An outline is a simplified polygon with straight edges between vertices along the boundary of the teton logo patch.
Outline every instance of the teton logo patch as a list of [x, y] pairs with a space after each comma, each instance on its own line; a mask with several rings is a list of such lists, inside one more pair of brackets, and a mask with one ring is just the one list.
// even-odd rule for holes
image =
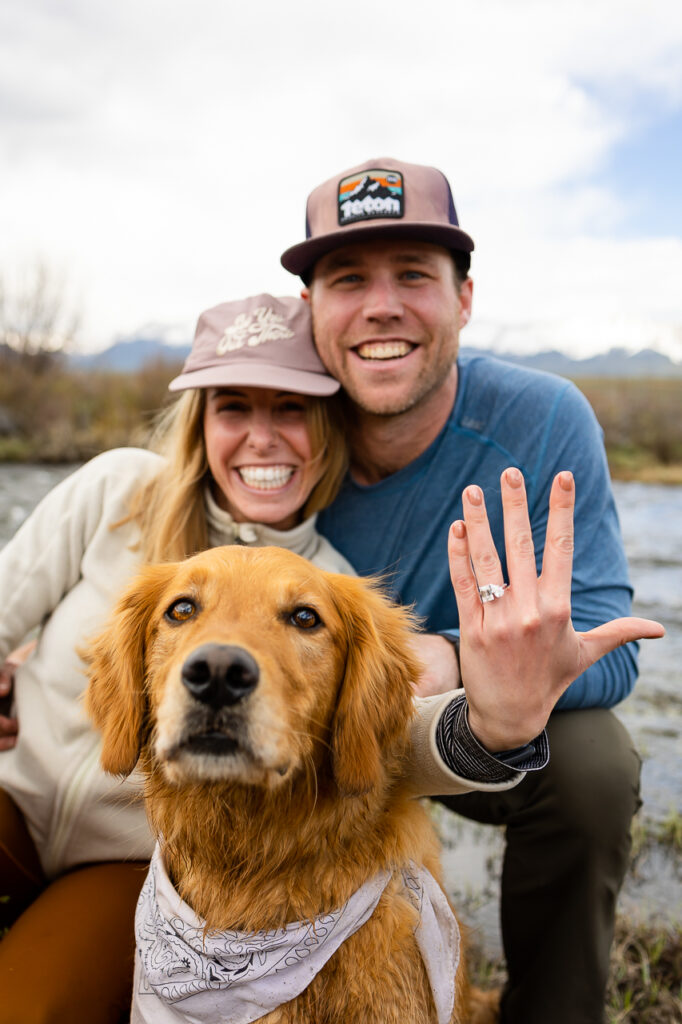
[[401, 218], [404, 214], [404, 195], [402, 174], [398, 172], [373, 168], [342, 179], [339, 184], [338, 203], [338, 221], [341, 226], [364, 220], [379, 218]]

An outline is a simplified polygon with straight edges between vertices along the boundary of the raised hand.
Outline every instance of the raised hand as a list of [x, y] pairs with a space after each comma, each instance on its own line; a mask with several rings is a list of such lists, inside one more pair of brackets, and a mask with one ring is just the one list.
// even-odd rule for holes
[[[478, 486], [470, 486], [463, 493], [464, 521], [456, 521], [451, 527], [448, 546], [451, 576], [460, 615], [460, 659], [462, 682], [467, 694], [470, 727], [477, 738], [491, 753], [527, 744], [542, 731], [558, 699], [576, 677], [609, 651], [632, 640], [664, 636], [661, 623], [634, 617], [616, 619], [582, 634], [575, 631], [571, 621], [571, 588], [575, 486], [571, 472], [560, 472], [553, 481], [542, 570], [538, 578], [523, 477], [519, 469], [509, 468], [500, 476], [509, 585], [505, 589], [501, 565], [490, 531], [483, 494]], [[479, 590], [488, 584], [500, 595], [484, 601]]]

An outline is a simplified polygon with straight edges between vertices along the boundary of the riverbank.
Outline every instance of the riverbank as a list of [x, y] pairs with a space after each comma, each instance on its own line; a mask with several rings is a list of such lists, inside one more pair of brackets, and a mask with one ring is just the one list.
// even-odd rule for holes
[[[62, 464], [86, 461], [107, 448], [145, 444], [156, 412], [169, 401], [167, 383], [181, 368], [167, 363], [150, 363], [137, 373], [87, 372], [70, 369], [57, 358], [46, 369], [18, 360], [0, 363], [0, 463], [33, 463]], [[589, 400], [602, 427], [613, 480], [682, 485], [682, 378], [581, 378], [574, 381]]]

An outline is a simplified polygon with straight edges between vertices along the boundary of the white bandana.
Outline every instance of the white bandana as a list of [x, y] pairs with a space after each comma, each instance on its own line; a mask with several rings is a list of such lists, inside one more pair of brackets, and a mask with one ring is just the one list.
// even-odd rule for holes
[[[163, 1024], [182, 1021], [192, 1024], [211, 1024], [218, 1019], [225, 1024], [250, 1024], [303, 992], [341, 944], [364, 924], [372, 914], [392, 874], [382, 871], [353, 894], [343, 907], [312, 922], [293, 923], [279, 929], [247, 933], [235, 931], [206, 931], [203, 922], [179, 896], [168, 878], [158, 843], [137, 906], [135, 925], [137, 949], [131, 1024]], [[414, 934], [426, 966], [438, 1014], [438, 1024], [449, 1024], [454, 1004], [454, 977], [459, 958], [459, 929], [440, 887], [425, 869], [413, 866], [402, 874], [408, 895], [422, 915]]]

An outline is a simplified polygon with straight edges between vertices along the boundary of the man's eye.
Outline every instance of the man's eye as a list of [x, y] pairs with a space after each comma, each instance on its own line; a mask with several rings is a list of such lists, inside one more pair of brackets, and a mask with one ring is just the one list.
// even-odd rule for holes
[[331, 281], [332, 285], [352, 285], [361, 282], [362, 278], [359, 273], [352, 272], [348, 272], [343, 274], [340, 274]]
[[197, 611], [197, 606], [192, 600], [185, 598], [181, 598], [171, 604], [165, 613], [165, 618], [173, 622], [183, 622], [194, 617]]
[[321, 620], [318, 614], [312, 609], [308, 607], [301, 607], [294, 610], [289, 617], [289, 621], [294, 625], [303, 630], [309, 630], [321, 624]]

